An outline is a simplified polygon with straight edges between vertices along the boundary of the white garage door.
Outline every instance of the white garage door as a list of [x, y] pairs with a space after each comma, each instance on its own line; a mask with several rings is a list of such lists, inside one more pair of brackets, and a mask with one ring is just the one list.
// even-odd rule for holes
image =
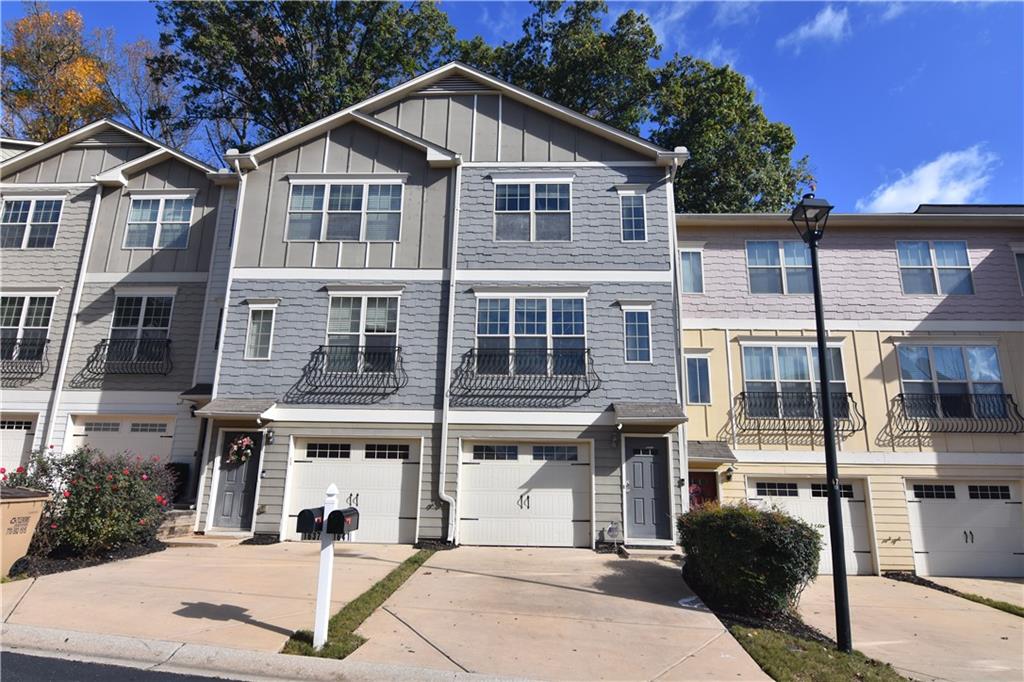
[[590, 467], [588, 447], [583, 444], [477, 444], [467, 445], [462, 456], [459, 508], [461, 544], [482, 545], [590, 547], [591, 543]]
[[918, 481], [907, 483], [907, 496], [916, 571], [920, 575], [992, 577], [1024, 577], [1024, 522], [1022, 518], [1021, 490], [1018, 482], [996, 481]]
[[175, 421], [174, 417], [151, 415], [121, 416], [97, 415], [73, 415], [71, 447], [88, 446], [108, 454], [127, 452], [145, 457], [158, 456], [166, 459], [171, 453]]
[[35, 432], [37, 414], [4, 414], [0, 419], [0, 465], [9, 471], [13, 471], [24, 462], [30, 452]]
[[[751, 502], [763, 506], [773, 506], [793, 516], [814, 525], [822, 536], [823, 544], [819, 562], [819, 572], [823, 574], [833, 574], [830, 538], [828, 529], [827, 488], [824, 480], [783, 479], [755, 480], [749, 482], [748, 497]], [[847, 574], [873, 574], [872, 547], [863, 482], [858, 480], [841, 480], [843, 533]]]
[[319, 441], [297, 441], [290, 474], [289, 517], [286, 522], [285, 539], [297, 540], [302, 538], [295, 530], [295, 519], [301, 509], [322, 506], [326, 489], [332, 482], [339, 489], [339, 508], [354, 506], [360, 511], [359, 528], [350, 539], [356, 542], [409, 544], [415, 542], [420, 454], [419, 441]]

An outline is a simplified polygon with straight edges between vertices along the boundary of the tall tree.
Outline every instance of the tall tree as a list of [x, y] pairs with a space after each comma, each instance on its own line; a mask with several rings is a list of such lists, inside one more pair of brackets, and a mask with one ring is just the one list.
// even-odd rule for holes
[[0, 53], [2, 64], [2, 100], [5, 111], [2, 124], [4, 135], [22, 136], [41, 141], [54, 139], [96, 119], [115, 114], [119, 107], [108, 86], [108, 74], [101, 55], [104, 48], [102, 35], [86, 35], [81, 15], [72, 9], [61, 13], [51, 11], [41, 2], [26, 3], [27, 12], [23, 18], [6, 24], [4, 45]]
[[628, 132], [637, 133], [649, 116], [651, 97], [657, 80], [648, 63], [659, 58], [660, 49], [654, 32], [644, 15], [631, 10], [620, 15], [607, 31], [602, 27], [609, 10], [605, 2], [582, 2], [566, 3], [559, 0], [533, 0], [534, 12], [523, 22], [523, 34], [518, 40], [491, 47], [478, 37], [458, 44], [459, 59], [535, 93]]
[[441, 63], [455, 37], [446, 15], [431, 3], [367, 2], [251, 2], [232, 0], [198, 2], [158, 1], [157, 14], [164, 29], [160, 39], [162, 53], [150, 60], [158, 83], [180, 83], [189, 104], [179, 126], [203, 122], [221, 150], [231, 147], [247, 147], [286, 133], [361, 100], [385, 88]]
[[790, 127], [782, 123], [769, 121], [743, 76], [727, 66], [717, 67], [705, 61], [687, 56], [676, 56], [660, 69], [653, 111], [654, 128], [651, 139], [667, 149], [684, 144], [692, 156], [681, 169], [675, 185], [677, 209], [681, 212], [711, 213], [726, 212], [778, 212], [794, 203], [803, 189], [813, 181], [806, 156], [794, 161], [792, 155], [797, 141]]

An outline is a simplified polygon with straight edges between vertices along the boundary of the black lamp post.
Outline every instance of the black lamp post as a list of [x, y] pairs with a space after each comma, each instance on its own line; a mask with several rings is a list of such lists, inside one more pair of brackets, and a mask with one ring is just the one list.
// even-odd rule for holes
[[824, 433], [824, 444], [826, 465], [828, 513], [833, 569], [834, 596], [838, 647], [841, 651], [849, 652], [852, 648], [844, 543], [842, 528], [842, 513], [836, 450], [834, 434], [833, 409], [830, 391], [830, 380], [818, 257], [818, 243], [822, 239], [829, 214], [833, 207], [826, 200], [815, 198], [813, 194], [806, 194], [793, 210], [790, 220], [810, 250], [812, 271], [820, 386], [820, 402]]

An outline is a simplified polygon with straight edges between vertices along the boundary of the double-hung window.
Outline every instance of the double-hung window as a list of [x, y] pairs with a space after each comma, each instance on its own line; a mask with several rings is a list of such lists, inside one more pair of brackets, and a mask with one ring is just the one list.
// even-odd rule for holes
[[626, 363], [648, 363], [652, 361], [651, 325], [651, 307], [641, 307], [623, 306], [625, 359]]
[[398, 296], [332, 296], [330, 300], [327, 335], [326, 368], [328, 372], [362, 373], [369, 372], [393, 372], [396, 366], [399, 302]]
[[167, 295], [117, 295], [115, 302], [107, 359], [124, 361], [136, 359], [143, 360], [160, 360], [164, 355], [167, 345], [174, 297]]
[[622, 229], [622, 241], [646, 241], [647, 237], [646, 232], [645, 196], [642, 192], [620, 191], [620, 206]]
[[703, 252], [699, 249], [681, 249], [679, 253], [680, 259], [680, 286], [683, 294], [704, 294], [703, 273]]
[[43, 357], [54, 303], [53, 296], [0, 296], [0, 360], [38, 360]]
[[271, 356], [272, 344], [276, 310], [276, 304], [250, 304], [247, 330], [244, 353], [244, 358], [248, 360], [268, 360]]
[[746, 242], [747, 266], [750, 292], [756, 294], [804, 294], [812, 292], [812, 279], [809, 247], [801, 240], [759, 240]]
[[[751, 417], [809, 418], [820, 416], [819, 377], [819, 361], [816, 347], [807, 345], [774, 346], [770, 345], [744, 345], [742, 351], [746, 410]], [[841, 351], [840, 347], [828, 347], [829, 386], [832, 399], [832, 409], [835, 419], [846, 419], [850, 414]]]
[[687, 403], [691, 405], [706, 405], [711, 403], [709, 367], [709, 359], [707, 355], [685, 356], [685, 368], [687, 387]]
[[139, 198], [133, 198], [131, 202], [123, 245], [125, 249], [186, 249], [188, 245], [193, 203], [192, 196], [168, 196], [158, 197], [148, 196]]
[[1003, 396], [1004, 390], [997, 348], [993, 346], [919, 345], [899, 344], [898, 354], [905, 409], [908, 416], [924, 418], [933, 417], [1005, 417], [1007, 408]]
[[478, 299], [476, 369], [479, 374], [498, 375], [581, 375], [586, 373], [585, 318], [585, 299], [570, 297], [548, 297], [496, 298], [484, 297]]
[[51, 198], [6, 199], [3, 203], [2, 219], [0, 217], [0, 248], [37, 249], [53, 248], [63, 205], [62, 199]]
[[384, 183], [300, 184], [292, 184], [289, 203], [288, 222], [286, 233], [288, 241], [340, 241], [393, 242], [399, 241], [403, 195], [403, 184], [399, 181]]
[[499, 182], [495, 184], [495, 241], [571, 241], [572, 235], [571, 222], [571, 183], [551, 180], [532, 182]]
[[974, 293], [968, 249], [966, 241], [896, 241], [903, 294], [921, 294], [968, 295]]

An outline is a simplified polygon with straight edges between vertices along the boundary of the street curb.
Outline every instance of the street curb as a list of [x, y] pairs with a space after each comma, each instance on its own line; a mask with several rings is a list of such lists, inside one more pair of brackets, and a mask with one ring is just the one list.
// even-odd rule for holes
[[507, 680], [512, 679], [458, 672], [271, 653], [159, 640], [154, 640], [4, 623], [0, 635], [4, 651], [30, 655], [101, 663], [157, 671], [260, 682], [278, 681], [351, 682], [373, 682], [385, 680], [397, 682], [448, 682], [468, 680]]

